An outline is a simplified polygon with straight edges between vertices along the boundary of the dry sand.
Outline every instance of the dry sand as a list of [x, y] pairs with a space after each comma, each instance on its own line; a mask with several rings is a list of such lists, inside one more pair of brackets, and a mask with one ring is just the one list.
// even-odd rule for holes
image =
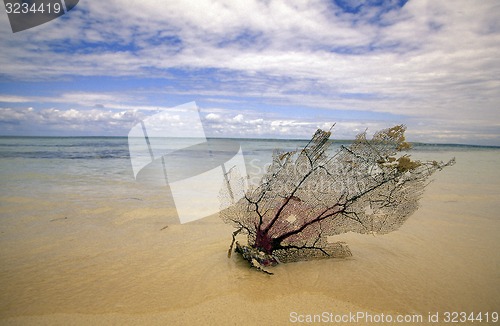
[[226, 325], [288, 325], [293, 314], [308, 315], [327, 313], [342, 314], [365, 312], [373, 314], [421, 314], [426, 322], [429, 313], [460, 312], [500, 312], [500, 174], [497, 169], [500, 151], [442, 153], [442, 159], [455, 155], [458, 164], [437, 174], [421, 201], [421, 207], [400, 230], [384, 236], [345, 234], [337, 238], [349, 244], [354, 257], [343, 260], [324, 260], [280, 265], [273, 269], [275, 275], [269, 276], [252, 269], [235, 254], [230, 260], [226, 255], [230, 241], [232, 229], [214, 216], [187, 225], [177, 225], [167, 217], [169, 211], [132, 198], [113, 200], [113, 196], [93, 198], [90, 205], [78, 205], [70, 199], [34, 198], [18, 196], [1, 198], [0, 213], [3, 219], [0, 231], [0, 325], [85, 325], [91, 324]]

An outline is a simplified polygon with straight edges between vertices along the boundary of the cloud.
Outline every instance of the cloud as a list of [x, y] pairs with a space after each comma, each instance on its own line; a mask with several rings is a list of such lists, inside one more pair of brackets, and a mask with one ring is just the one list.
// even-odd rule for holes
[[[417, 122], [425, 120], [426, 126], [448, 126], [449, 133], [440, 133], [445, 139], [452, 140], [469, 130], [478, 140], [485, 129], [484, 139], [500, 145], [500, 136], [492, 136], [499, 128], [498, 106], [500, 102], [500, 61], [498, 54], [500, 39], [499, 7], [496, 1], [412, 1], [364, 2], [311, 0], [303, 1], [217, 1], [213, 0], [185, 1], [128, 1], [126, 6], [118, 0], [82, 2], [64, 18], [25, 32], [12, 34], [5, 24], [1, 26], [2, 52], [0, 56], [0, 77], [15, 82], [61, 80], [84, 76], [91, 78], [108, 77], [126, 79], [143, 79], [156, 78], [166, 88], [154, 91], [159, 94], [189, 97], [186, 102], [200, 97], [233, 108], [238, 104], [247, 107], [262, 103], [265, 107], [293, 106], [307, 109], [323, 109], [328, 120], [333, 119], [337, 110], [399, 115], [405, 122], [414, 124], [423, 138], [425, 128]], [[37, 96], [42, 102], [68, 104], [69, 108], [102, 105], [107, 108], [121, 110], [129, 109], [154, 110], [159, 107], [143, 94], [105, 90], [85, 92], [74, 89], [59, 96]], [[7, 94], [5, 102], [21, 102], [26, 97], [36, 98], [34, 94]], [[298, 123], [274, 128], [276, 133], [296, 130], [301, 119], [290, 117]], [[5, 14], [0, 14], [0, 20], [6, 20]], [[273, 126], [263, 123], [261, 128]]]
[[244, 113], [235, 113], [235, 111], [218, 108], [206, 108], [202, 110], [203, 122], [207, 136], [212, 137], [225, 137], [250, 138], [254, 137], [263, 138], [283, 138], [306, 139], [310, 138], [318, 128], [328, 130], [335, 124], [334, 139], [353, 139], [355, 135], [368, 129], [374, 131], [392, 126], [392, 124], [387, 122], [372, 120], [367, 120], [362, 122], [343, 120], [337, 121], [320, 118], [297, 119], [288, 117], [286, 113], [282, 114], [257, 112], [250, 110], [243, 110]]
[[101, 134], [112, 135], [125, 135], [133, 125], [143, 119], [145, 115], [138, 111], [134, 111], [130, 110], [120, 111], [100, 109], [82, 110], [76, 109], [62, 110], [55, 108], [37, 110], [31, 107], [22, 109], [0, 108], [0, 124], [3, 130], [2, 135], [42, 135], [47, 132], [50, 134], [60, 131], [75, 135], [97, 135]]
[[215, 113], [211, 113], [207, 114], [205, 118], [207, 119], [205, 120], [212, 121], [217, 121], [221, 119], [220, 115]]
[[0, 94], [0, 102], [11, 103], [25, 103], [30, 101], [29, 97], [21, 96], [10, 95], [6, 95]]

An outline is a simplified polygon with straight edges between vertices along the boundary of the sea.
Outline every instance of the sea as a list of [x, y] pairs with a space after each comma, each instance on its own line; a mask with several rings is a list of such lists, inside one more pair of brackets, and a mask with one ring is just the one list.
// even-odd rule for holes
[[[152, 180], [142, 180], [132, 164], [137, 158], [130, 154], [130, 145], [128, 137], [0, 137], [0, 178], [2, 186], [0, 194], [4, 197], [29, 195], [35, 197], [46, 198], [48, 194], [60, 195], [79, 194], [86, 200], [91, 196], [105, 196], [113, 193], [125, 197], [139, 197], [144, 194], [144, 190], [136, 194], [137, 184], [164, 186], [165, 182], [156, 183]], [[206, 147], [188, 146], [194, 143], [188, 139], [160, 139], [165, 154], [171, 152], [175, 149], [189, 148], [191, 150], [177, 151], [166, 159], [171, 165], [172, 174], [168, 175], [167, 181], [182, 178], [192, 177], [197, 171], [196, 164], [208, 165], [205, 170], [210, 168], [210, 164], [215, 165], [226, 162], [231, 156], [235, 155], [239, 146], [251, 184], [257, 184], [271, 162], [274, 153], [298, 150], [308, 144], [308, 140], [270, 139], [211, 139], [209, 145], [216, 149], [207, 152]], [[425, 159], [425, 153], [432, 159], [432, 154], [437, 153], [439, 157], [444, 153], [480, 153], [484, 152], [495, 153], [499, 151], [500, 147], [493, 147], [449, 144], [428, 144], [418, 143], [413, 145], [411, 154]], [[335, 153], [342, 146], [348, 146], [350, 142], [334, 141], [330, 147], [330, 154]], [[181, 171], [191, 164], [193, 171]], [[176, 153], [183, 156], [181, 160], [175, 157]], [[162, 179], [160, 175], [153, 175], [154, 178]], [[146, 162], [155, 160], [147, 157]], [[181, 174], [178, 178], [174, 173]]]
[[[288, 325], [298, 316], [366, 312], [375, 316], [420, 315], [428, 325], [431, 314], [444, 318], [447, 312], [474, 314], [490, 322], [500, 310], [500, 175], [498, 171], [500, 148], [449, 144], [415, 144], [410, 154], [417, 159], [445, 161], [455, 157], [457, 164], [437, 173], [423, 195], [420, 208], [401, 229], [385, 236], [347, 234], [339, 236], [339, 240], [348, 242], [353, 254], [352, 258], [282, 264], [274, 268], [275, 275], [269, 276], [252, 269], [236, 256], [227, 259], [227, 252], [234, 230], [217, 217], [217, 195], [192, 196], [195, 189], [217, 189], [221, 184], [213, 178], [224, 175], [235, 164], [246, 169], [249, 184], [257, 184], [271, 162], [274, 151], [292, 151], [304, 147], [309, 140], [267, 139], [209, 139], [208, 144], [194, 144], [190, 139], [163, 139], [162, 143], [167, 155], [159, 157], [148, 141], [142, 151], [132, 150], [128, 137], [0, 137], [0, 316], [1, 324], [195, 324], [215, 323], [222, 325], [271, 323], [277, 325]], [[350, 142], [334, 141], [329, 149], [333, 153]], [[189, 179], [182, 188], [175, 185]]]

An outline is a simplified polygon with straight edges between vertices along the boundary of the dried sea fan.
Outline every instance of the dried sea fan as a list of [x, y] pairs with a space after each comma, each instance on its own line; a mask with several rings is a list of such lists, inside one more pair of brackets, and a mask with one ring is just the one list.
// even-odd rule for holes
[[349, 232], [384, 234], [398, 229], [418, 207], [418, 201], [427, 183], [427, 179], [436, 171], [455, 163], [453, 159], [446, 163], [433, 161], [422, 162], [414, 160], [400, 152], [411, 148], [404, 138], [405, 126], [399, 125], [377, 132], [370, 141], [366, 137], [366, 132], [359, 134], [350, 146], [342, 146], [334, 155], [328, 156], [326, 152], [329, 146], [330, 131], [317, 130], [308, 144], [301, 150], [274, 154], [272, 163], [267, 172], [262, 178], [260, 184], [237, 197], [226, 189], [243, 190], [243, 180], [236, 169], [229, 170], [227, 180], [233, 187], [223, 187], [221, 198], [226, 203], [234, 198], [242, 198], [220, 213], [222, 219], [236, 228], [228, 255], [230, 256], [237, 233], [247, 234], [248, 246], [243, 246], [236, 242], [236, 250], [255, 267], [269, 274], [264, 268], [282, 262], [334, 257], [338, 258], [352, 256], [346, 243], [330, 241], [331, 236]]

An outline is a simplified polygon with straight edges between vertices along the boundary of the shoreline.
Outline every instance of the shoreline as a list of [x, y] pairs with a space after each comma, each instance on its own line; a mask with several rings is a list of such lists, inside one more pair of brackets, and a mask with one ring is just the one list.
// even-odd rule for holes
[[[426, 190], [416, 213], [397, 231], [381, 236], [346, 234], [336, 236], [336, 240], [347, 242], [354, 256], [348, 259], [330, 259], [277, 265], [272, 271], [276, 274], [270, 277], [248, 267], [247, 262], [234, 255], [228, 260], [227, 253], [233, 229], [214, 216], [180, 226], [162, 206], [151, 200], [122, 199], [121, 193], [99, 198], [94, 196], [78, 202], [64, 201], [60, 197], [32, 200], [27, 197], [1, 197], [0, 213], [5, 216], [0, 238], [0, 284], [3, 290], [0, 294], [0, 320], [2, 324], [143, 324], [204, 324], [208, 322], [221, 325], [271, 323], [278, 325], [290, 324], [290, 313], [315, 314], [324, 312], [341, 313], [360, 311], [389, 314], [404, 314], [452, 311], [493, 312], [500, 297], [497, 266], [500, 261], [500, 222], [496, 215], [500, 209], [498, 184], [499, 176], [495, 169], [498, 153], [457, 153], [457, 165], [438, 174]], [[443, 153], [438, 156], [448, 157], [449, 153]], [[159, 204], [163, 194], [158, 194]]]

